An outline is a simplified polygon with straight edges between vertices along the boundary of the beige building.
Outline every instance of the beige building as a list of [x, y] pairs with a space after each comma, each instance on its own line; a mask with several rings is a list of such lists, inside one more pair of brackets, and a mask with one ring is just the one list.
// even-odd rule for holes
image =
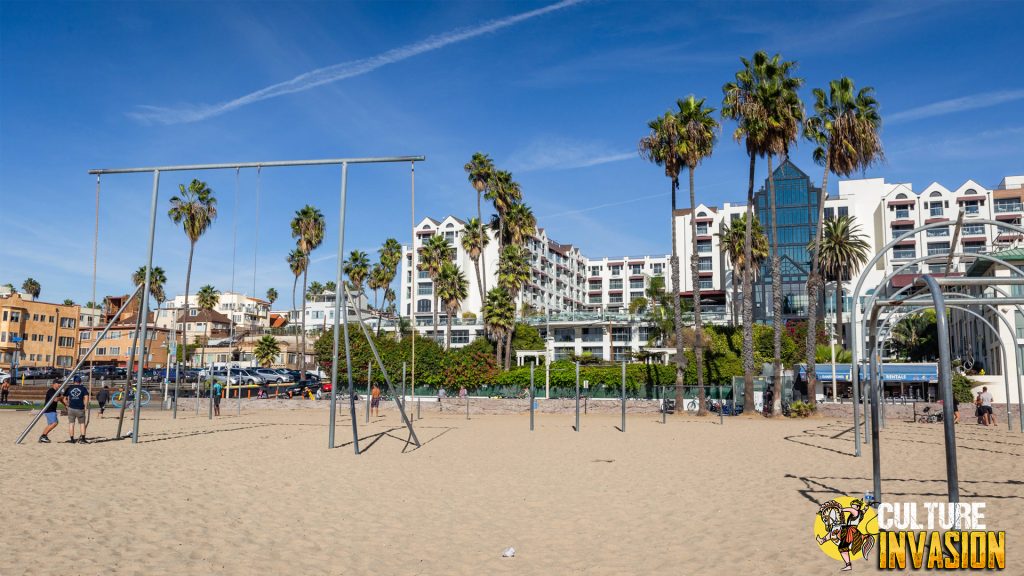
[[[103, 339], [97, 346], [94, 354], [86, 360], [95, 365], [111, 365], [121, 367], [127, 367], [129, 357], [136, 355], [136, 349], [132, 347], [135, 340], [135, 323], [132, 321], [114, 324]], [[157, 327], [151, 323], [147, 325], [146, 336], [147, 344], [145, 348], [146, 359], [144, 368], [162, 368], [167, 366], [169, 352], [168, 343], [170, 339], [169, 330]], [[90, 349], [102, 332], [102, 327], [93, 329], [85, 328], [80, 330], [79, 338], [80, 344], [80, 355], [84, 356]]]
[[0, 296], [0, 368], [10, 369], [14, 363], [21, 367], [71, 367], [78, 356], [77, 330], [80, 314], [80, 307], [33, 300], [30, 296], [15, 292]]

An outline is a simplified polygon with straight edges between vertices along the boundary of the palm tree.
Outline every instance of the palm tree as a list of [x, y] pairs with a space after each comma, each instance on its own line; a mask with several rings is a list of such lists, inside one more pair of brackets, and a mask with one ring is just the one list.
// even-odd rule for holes
[[510, 206], [506, 218], [506, 223], [507, 243], [522, 245], [527, 238], [536, 234], [536, 218], [529, 206], [521, 202], [517, 202]]
[[63, 305], [66, 306], [74, 306], [75, 304], [75, 302], [71, 299], [66, 299], [63, 301]]
[[[150, 280], [150, 295], [157, 301], [158, 305], [166, 300], [164, 288], [167, 280], [164, 270], [158, 266], [153, 268]], [[147, 266], [140, 266], [132, 275], [131, 280], [134, 286], [142, 286], [145, 282], [145, 278]]]
[[[486, 294], [486, 285], [482, 273], [484, 251], [489, 243], [490, 239], [479, 218], [472, 217], [468, 219], [461, 241], [463, 248], [474, 264], [479, 293], [483, 296]], [[483, 298], [481, 298], [481, 309], [483, 304]]]
[[[677, 101], [678, 111], [676, 119], [679, 125], [679, 155], [683, 165], [687, 167], [689, 174], [689, 191], [691, 211], [691, 236], [692, 246], [697, 247], [696, 199], [695, 195], [694, 172], [703, 160], [711, 155], [716, 141], [719, 124], [712, 116], [715, 110], [704, 106], [705, 99], [697, 99], [691, 94], [687, 99]], [[703, 331], [701, 319], [701, 304], [699, 280], [699, 256], [694, 248], [691, 257], [691, 275], [693, 286], [695, 342], [694, 347], [699, 398], [698, 415], [705, 415], [704, 360]]]
[[[211, 311], [219, 304], [220, 292], [211, 285], [204, 285], [197, 291], [197, 304], [200, 309], [204, 310]], [[205, 357], [205, 349], [208, 339], [203, 337], [203, 345], [200, 358]]]
[[[395, 297], [394, 291], [390, 287], [396, 276], [402, 260], [402, 246], [396, 239], [388, 237], [378, 251], [380, 264], [386, 274], [382, 288], [384, 288], [384, 300], [393, 304]], [[377, 334], [380, 335], [380, 316], [378, 320]], [[391, 293], [391, 298], [389, 301], [388, 296], [389, 290]]]
[[266, 292], [266, 298], [270, 305], [272, 306], [279, 296], [277, 290], [274, 288], [269, 288]]
[[325, 221], [322, 213], [319, 209], [306, 204], [302, 209], [298, 210], [290, 224], [292, 236], [297, 242], [297, 247], [304, 257], [303, 276], [302, 323], [301, 346], [300, 355], [301, 359], [300, 380], [306, 380], [307, 349], [306, 344], [306, 321], [305, 317], [309, 259], [310, 253], [322, 243], [325, 229]]
[[194, 178], [186, 189], [185, 184], [179, 184], [179, 196], [175, 196], [170, 199], [171, 207], [168, 212], [169, 218], [176, 224], [181, 224], [190, 244], [186, 275], [185, 292], [184, 299], [186, 316], [189, 309], [189, 295], [191, 272], [195, 246], [199, 239], [210, 227], [218, 215], [217, 202], [213, 190], [208, 187], [206, 183]]
[[323, 294], [325, 289], [324, 285], [317, 281], [312, 281], [314, 282], [310, 283], [307, 291], [307, 297], [312, 300], [319, 296]]
[[[525, 250], [522, 246], [515, 244], [510, 244], [504, 247], [500, 255], [498, 269], [498, 286], [508, 294], [513, 303], [513, 316], [514, 314], [515, 302], [524, 283], [528, 281], [531, 273]], [[510, 329], [504, 333], [506, 340], [504, 365], [506, 370], [510, 369], [511, 363], [511, 342], [514, 330]]]
[[[720, 234], [720, 243], [729, 259], [732, 269], [732, 318], [734, 327], [739, 325], [739, 312], [738, 308], [739, 298], [739, 286], [738, 279], [743, 273], [745, 266], [745, 253], [744, 246], [746, 234], [746, 214], [740, 214], [731, 224], [727, 223], [723, 224]], [[769, 248], [767, 238], [759, 221], [755, 216], [753, 222], [753, 230], [751, 238], [752, 253], [755, 275], [761, 264], [768, 256]]]
[[446, 312], [446, 328], [445, 349], [450, 349], [451, 341], [452, 322], [453, 316], [457, 314], [462, 302], [468, 297], [468, 282], [463, 272], [457, 265], [450, 261], [446, 261], [442, 266], [436, 282], [436, 290], [439, 300], [444, 304]]
[[516, 203], [522, 199], [522, 193], [519, 183], [513, 180], [510, 172], [502, 170], [495, 170], [486, 191], [485, 198], [492, 201], [497, 213], [496, 230], [499, 243], [499, 252], [504, 246], [504, 238], [506, 238], [506, 229], [505, 220], [509, 209]]
[[300, 248], [295, 248], [287, 255], [287, 262], [291, 271], [294, 276], [292, 298], [292, 311], [296, 310], [296, 292], [297, 282], [299, 278], [305, 271], [308, 265], [308, 256], [302, 252]]
[[257, 341], [254, 347], [253, 355], [261, 366], [267, 367], [271, 365], [276, 358], [280, 353], [280, 343], [273, 335], [264, 335], [261, 339]]
[[680, 153], [680, 125], [674, 113], [670, 110], [663, 115], [648, 122], [649, 134], [640, 140], [638, 148], [641, 157], [658, 165], [664, 167], [665, 176], [670, 179], [671, 199], [671, 208], [670, 217], [672, 250], [671, 257], [672, 289], [673, 293], [671, 299], [674, 323], [676, 350], [676, 406], [682, 406], [685, 362], [682, 333], [682, 314], [679, 303], [680, 279], [679, 261], [676, 237], [675, 214], [677, 205], [676, 196], [679, 184], [678, 177], [683, 165]]
[[328, 292], [333, 294], [337, 294], [337, 286], [336, 282], [332, 280], [333, 281], [328, 281], [323, 284], [323, 288], [324, 292]]
[[22, 287], [22, 292], [31, 295], [33, 299], [37, 299], [41, 292], [41, 287], [38, 281], [34, 280], [33, 278], [29, 277], [23, 282]]
[[824, 223], [819, 255], [821, 272], [826, 278], [836, 282], [836, 332], [839, 336], [841, 345], [845, 346], [845, 339], [842, 330], [842, 283], [849, 280], [852, 274], [867, 262], [870, 246], [853, 216], [839, 216], [838, 218], [828, 219]]
[[[483, 221], [481, 207], [481, 197], [487, 190], [494, 175], [495, 169], [493, 162], [487, 154], [478, 152], [473, 154], [471, 161], [464, 166], [469, 181], [477, 193], [477, 202], [478, 212], [476, 220], [478, 225]], [[481, 296], [486, 294], [486, 268], [483, 256], [483, 251], [481, 247], [479, 266], [477, 273]], [[483, 240], [480, 244], [485, 247], [489, 239], [481, 226], [481, 232], [483, 236]], [[475, 265], [478, 260], [474, 259]]]
[[496, 342], [496, 360], [501, 365], [506, 335], [514, 331], [515, 317], [515, 305], [513, 300], [503, 288], [499, 287], [490, 290], [487, 294], [484, 306], [484, 316], [485, 328], [488, 333], [492, 334]]
[[[768, 152], [766, 141], [767, 137], [768, 115], [757, 95], [766, 75], [765, 70], [770, 64], [770, 59], [764, 51], [757, 51], [752, 59], [740, 58], [744, 68], [736, 72], [734, 81], [723, 85], [723, 99], [722, 114], [723, 118], [735, 120], [737, 124], [733, 137], [738, 142], [743, 140], [749, 159], [748, 189], [746, 214], [748, 222], [753, 220], [755, 162], [758, 156], [765, 156]], [[754, 409], [753, 303], [751, 284], [753, 268], [745, 265], [742, 270], [743, 310], [743, 323], [744, 409], [752, 413]], [[744, 262], [752, 262], [752, 227], [746, 227], [744, 237]]]
[[[816, 145], [813, 155], [815, 162], [825, 167], [822, 182], [822, 196], [819, 201], [817, 222], [823, 222], [830, 172], [847, 177], [859, 170], [864, 170], [884, 158], [880, 134], [881, 118], [878, 112], [878, 104], [873, 95], [873, 88], [867, 87], [855, 92], [854, 82], [846, 77], [829, 82], [829, 92], [817, 88], [813, 92], [815, 98], [814, 113], [804, 124], [804, 137]], [[808, 368], [808, 391], [816, 390], [816, 376], [815, 369], [817, 308], [819, 295], [824, 286], [819, 271], [820, 264], [818, 254], [822, 236], [822, 226], [817, 226], [814, 241], [809, 249], [811, 253], [811, 271], [807, 280], [808, 306], [808, 330], [805, 346]], [[814, 394], [808, 393], [813, 403]]]
[[354, 287], [356, 295], [360, 297], [363, 293], [363, 285], [370, 270], [368, 255], [364, 252], [359, 250], [354, 250], [350, 252], [349, 258], [344, 265], [344, 270]]
[[451, 246], [442, 234], [434, 234], [419, 249], [417, 266], [418, 270], [427, 272], [433, 283], [433, 335], [437, 340], [438, 330], [438, 292], [437, 279], [444, 263], [451, 261]]
[[776, 156], [783, 158], [787, 157], [790, 145], [796, 142], [804, 116], [803, 104], [796, 91], [803, 85], [803, 79], [790, 76], [797, 66], [795, 61], [782, 61], [777, 53], [764, 65], [762, 78], [755, 95], [765, 115], [766, 125], [764, 130], [763, 149], [766, 153], [768, 170], [769, 202], [771, 217], [771, 262], [773, 321], [773, 368], [774, 398], [772, 415], [781, 414], [782, 390], [782, 373], [781, 348], [784, 325], [782, 321], [782, 290], [781, 259], [778, 248], [775, 177], [772, 160]]
[[378, 300], [379, 290], [388, 288], [392, 279], [388, 270], [383, 264], [379, 263], [373, 265], [368, 276], [367, 285], [374, 293], [374, 307], [376, 310], [378, 319], [376, 331], [379, 337], [382, 316], [382, 312], [378, 305]]

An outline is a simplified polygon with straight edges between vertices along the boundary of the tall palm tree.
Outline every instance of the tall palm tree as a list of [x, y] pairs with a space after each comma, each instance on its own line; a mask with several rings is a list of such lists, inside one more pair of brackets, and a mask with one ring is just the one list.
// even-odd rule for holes
[[22, 292], [31, 295], [34, 299], [38, 298], [41, 292], [41, 286], [39, 282], [30, 277], [23, 282], [22, 287]]
[[496, 361], [501, 365], [506, 335], [514, 331], [515, 317], [515, 305], [513, 300], [503, 288], [498, 287], [490, 290], [486, 297], [484, 307], [484, 316], [485, 328], [488, 333], [492, 334], [496, 342]]
[[[158, 305], [166, 300], [166, 296], [164, 288], [167, 280], [164, 270], [161, 267], [155, 266], [152, 271], [150, 281], [150, 290], [149, 294], [157, 301]], [[142, 286], [145, 282], [145, 278], [147, 266], [140, 266], [132, 275], [131, 280], [134, 286]]]
[[168, 217], [176, 224], [181, 225], [190, 243], [186, 277], [184, 301], [186, 316], [190, 307], [189, 302], [189, 295], [191, 272], [195, 246], [199, 239], [210, 227], [218, 215], [217, 200], [212, 189], [208, 187], [206, 183], [194, 178], [187, 187], [183, 184], [179, 184], [179, 195], [170, 199], [171, 207], [168, 212]]
[[506, 215], [505, 232], [506, 236], [505, 240], [505, 244], [511, 244], [522, 245], [526, 239], [536, 233], [536, 218], [529, 206], [521, 202], [515, 202], [509, 208]]
[[[494, 175], [495, 169], [493, 162], [487, 154], [476, 152], [464, 167], [469, 181], [477, 193], [477, 204], [478, 212], [476, 220], [478, 224], [483, 221], [481, 207], [481, 197], [487, 190]], [[483, 278], [480, 289], [481, 301], [486, 293], [486, 268], [482, 248], [479, 258], [478, 282]], [[483, 234], [482, 246], [486, 246], [488, 239], [486, 234], [480, 227]]]
[[379, 262], [372, 267], [368, 276], [367, 285], [374, 293], [374, 307], [377, 313], [377, 335], [379, 336], [383, 314], [378, 305], [378, 299], [379, 291], [383, 289], [386, 291], [389, 287], [392, 279], [389, 271], [385, 265]]
[[[514, 314], [515, 302], [518, 297], [523, 285], [530, 279], [531, 272], [525, 249], [521, 246], [516, 244], [509, 244], [503, 248], [499, 259], [498, 274], [498, 286], [506, 292], [513, 302], [513, 316]], [[513, 328], [505, 332], [506, 344], [504, 365], [506, 370], [511, 368], [511, 345], [514, 329], [514, 324]]]
[[519, 183], [514, 181], [510, 172], [502, 170], [495, 170], [488, 186], [485, 198], [492, 202], [497, 213], [497, 225], [496, 230], [499, 243], [499, 252], [504, 246], [504, 239], [506, 235], [505, 219], [509, 209], [516, 203], [522, 199], [522, 192]]
[[428, 239], [419, 250], [417, 261], [418, 270], [427, 272], [433, 283], [433, 301], [432, 305], [433, 317], [433, 335], [437, 340], [438, 330], [438, 292], [437, 279], [444, 263], [451, 261], [451, 255], [452, 247], [443, 235], [435, 234]]
[[486, 294], [486, 286], [482, 272], [484, 251], [489, 243], [490, 239], [479, 218], [471, 217], [467, 222], [461, 241], [463, 248], [474, 264], [478, 288], [481, 298], [481, 308], [482, 310], [484, 297]]
[[[816, 163], [823, 166], [822, 195], [819, 201], [817, 222], [823, 222], [830, 173], [847, 177], [859, 170], [864, 170], [885, 158], [879, 133], [881, 120], [872, 87], [865, 87], [856, 92], [852, 79], [843, 77], [829, 82], [829, 90], [814, 89], [814, 115], [808, 118], [804, 125], [803, 136], [816, 145], [813, 156]], [[811, 253], [811, 270], [807, 282], [808, 302], [808, 330], [805, 344], [809, 396], [814, 402], [816, 385], [815, 361], [816, 351], [817, 310], [819, 295], [824, 286], [819, 271], [819, 248], [822, 237], [822, 226], [816, 226], [815, 237], [809, 249]]]
[[[392, 304], [394, 303], [395, 293], [390, 287], [397, 275], [402, 259], [402, 246], [395, 238], [387, 238], [378, 252], [380, 263], [386, 274], [386, 278], [383, 283], [384, 293], [384, 300]], [[378, 318], [378, 323], [377, 332], [379, 337], [380, 329], [380, 318]], [[391, 294], [391, 300], [388, 299], [389, 290]]]
[[63, 301], [63, 305], [66, 306], [75, 306], [75, 302], [71, 299], [66, 299]]
[[[840, 343], [845, 346], [845, 340], [842, 330], [842, 283], [848, 281], [853, 273], [867, 263], [870, 246], [861, 232], [861, 229], [854, 216], [840, 216], [837, 218], [829, 219], [824, 222], [822, 238], [819, 251], [820, 270], [826, 278], [836, 282], [836, 332], [840, 338]], [[809, 390], [810, 395], [814, 392]]]
[[772, 415], [781, 414], [782, 392], [782, 373], [781, 348], [784, 325], [782, 321], [782, 289], [781, 258], [778, 250], [777, 209], [775, 179], [773, 157], [786, 158], [790, 145], [796, 142], [804, 116], [803, 104], [796, 91], [803, 85], [803, 79], [791, 76], [796, 68], [796, 61], [782, 61], [779, 55], [774, 55], [763, 69], [764, 75], [754, 97], [759, 100], [765, 115], [766, 123], [763, 143], [767, 158], [769, 195], [769, 204], [771, 216], [771, 262], [773, 321], [773, 377], [774, 389]]
[[696, 364], [696, 372], [699, 395], [698, 415], [705, 415], [704, 360], [703, 329], [701, 318], [701, 304], [699, 280], [699, 257], [695, 248], [697, 244], [696, 199], [695, 195], [694, 172], [703, 160], [711, 155], [716, 141], [719, 124], [712, 116], [716, 109], [704, 107], [705, 99], [697, 99], [691, 94], [687, 99], [677, 101], [678, 111], [676, 118], [679, 125], [679, 151], [682, 164], [687, 167], [689, 174], [689, 190], [691, 213], [691, 241], [694, 248], [691, 255], [691, 275], [693, 286], [695, 341], [694, 347]]
[[303, 275], [302, 326], [300, 358], [301, 358], [300, 379], [306, 380], [307, 353], [306, 340], [306, 321], [305, 317], [309, 259], [310, 253], [322, 243], [325, 230], [325, 222], [323, 214], [319, 209], [307, 204], [296, 212], [290, 224], [292, 237], [296, 239], [297, 247], [304, 257]]
[[[197, 304], [200, 309], [204, 310], [211, 311], [219, 304], [220, 292], [211, 285], [204, 285], [197, 291]], [[200, 358], [205, 357], [205, 349], [208, 339], [204, 337], [202, 349]]]
[[[741, 58], [743, 68], [735, 73], [734, 81], [723, 84], [723, 104], [721, 113], [723, 118], [735, 120], [738, 124], [732, 136], [738, 142], [743, 140], [749, 159], [748, 187], [746, 217], [749, 222], [753, 219], [755, 164], [757, 156], [765, 156], [768, 152], [766, 143], [767, 137], [768, 115], [757, 95], [771, 60], [765, 52], [758, 50], [751, 59]], [[743, 311], [743, 323], [744, 409], [752, 413], [754, 408], [753, 302], [751, 285], [752, 267], [744, 266], [742, 270]], [[744, 262], [752, 262], [752, 227], [746, 227], [744, 237]]]
[[672, 293], [671, 299], [675, 333], [676, 355], [676, 373], [675, 400], [677, 406], [682, 406], [685, 362], [682, 333], [682, 313], [679, 302], [680, 282], [680, 270], [676, 236], [675, 215], [677, 204], [676, 196], [679, 184], [678, 177], [683, 165], [680, 150], [680, 124], [675, 114], [670, 110], [663, 115], [648, 122], [649, 134], [640, 140], [638, 148], [641, 157], [663, 167], [665, 175], [670, 179], [671, 199], [671, 207], [670, 218], [672, 251], [671, 255]]
[[312, 281], [314, 282], [310, 283], [307, 291], [307, 298], [314, 299], [319, 296], [323, 295], [325, 289], [324, 285], [317, 281]]
[[446, 326], [445, 349], [450, 349], [451, 342], [452, 318], [457, 314], [462, 302], [468, 297], [468, 282], [462, 270], [451, 261], [446, 261], [442, 266], [436, 282], [436, 290], [439, 299], [445, 307], [446, 313]]
[[279, 297], [277, 290], [274, 288], [269, 288], [266, 292], [265, 296], [267, 300], [271, 306], [276, 302]]
[[370, 266], [368, 256], [365, 252], [358, 250], [352, 250], [344, 265], [344, 271], [353, 285], [357, 296], [362, 296], [364, 288], [364, 283], [370, 270]]
[[299, 277], [303, 275], [308, 265], [309, 260], [307, 255], [303, 253], [301, 249], [295, 248], [287, 255], [287, 261], [289, 268], [293, 274], [292, 310], [296, 310], [297, 306], [296, 301], [296, 290]]
[[337, 285], [335, 281], [331, 280], [323, 283], [323, 288], [324, 292], [329, 292], [335, 294], [337, 293]]
[[[744, 246], [746, 234], [746, 214], [742, 214], [731, 223], [724, 223], [720, 232], [720, 244], [728, 257], [732, 268], [732, 287], [733, 293], [731, 310], [733, 326], [739, 326], [739, 279], [745, 267], [745, 253]], [[763, 260], [767, 258], [769, 253], [769, 247], [767, 238], [759, 221], [754, 216], [751, 240], [754, 274], [758, 270]]]
[[254, 347], [253, 354], [260, 366], [268, 367], [272, 364], [274, 360], [280, 353], [280, 343], [273, 335], [264, 335], [261, 339], [257, 341]]

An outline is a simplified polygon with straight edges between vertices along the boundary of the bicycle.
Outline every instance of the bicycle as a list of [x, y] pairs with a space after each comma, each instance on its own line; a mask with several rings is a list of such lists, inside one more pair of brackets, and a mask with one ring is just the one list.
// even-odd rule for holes
[[[111, 403], [115, 408], [121, 408], [124, 397], [124, 391], [118, 391], [112, 396]], [[151, 396], [149, 392], [142, 388], [141, 393], [141, 406], [147, 406], [151, 400]], [[134, 407], [135, 396], [134, 391], [130, 391], [128, 395], [128, 406]]]

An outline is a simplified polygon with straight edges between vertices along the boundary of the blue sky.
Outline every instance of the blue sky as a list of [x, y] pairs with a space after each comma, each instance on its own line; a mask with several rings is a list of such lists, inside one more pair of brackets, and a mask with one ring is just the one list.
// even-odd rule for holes
[[[0, 8], [0, 221], [0, 283], [38, 279], [44, 300], [90, 300], [95, 181], [88, 168], [355, 156], [423, 154], [428, 158], [416, 171], [417, 216], [475, 213], [475, 196], [461, 168], [475, 150], [486, 151], [521, 182], [526, 200], [554, 239], [579, 245], [589, 257], [669, 252], [668, 182], [660, 169], [641, 160], [634, 151], [648, 121], [691, 92], [720, 107], [721, 87], [739, 67], [739, 58], [762, 48], [796, 61], [809, 90], [843, 74], [875, 88], [882, 107], [887, 162], [866, 174], [923, 187], [933, 180], [954, 187], [970, 177], [990, 187], [1006, 174], [1024, 174], [1024, 56], [1019, 43], [1024, 4], [1014, 2], [653, 3], [593, 1], [589, 2], [289, 3], [1, 3]], [[327, 216], [327, 239], [313, 257], [310, 279], [333, 279], [337, 235], [340, 168], [267, 169], [263, 172], [259, 225], [255, 221], [256, 176], [249, 170], [239, 176], [239, 208], [236, 213], [234, 172], [166, 173], [162, 176], [155, 262], [168, 272], [170, 294], [183, 291], [188, 242], [166, 217], [167, 199], [194, 176], [206, 180], [219, 196], [221, 216], [197, 247], [192, 284], [231, 287], [233, 221], [238, 221], [235, 289], [252, 292], [255, 244], [257, 295], [274, 286], [288, 302], [292, 279], [283, 258], [293, 245], [287, 224], [295, 210], [310, 202]], [[106, 176], [102, 183], [98, 295], [126, 292], [131, 271], [143, 263], [152, 178], [148, 175]], [[346, 248], [374, 252], [386, 237], [410, 238], [408, 165], [352, 166]], [[697, 171], [698, 199], [710, 205], [744, 198], [747, 164], [726, 123], [715, 154]], [[792, 159], [817, 180], [821, 176], [803, 142]]]

